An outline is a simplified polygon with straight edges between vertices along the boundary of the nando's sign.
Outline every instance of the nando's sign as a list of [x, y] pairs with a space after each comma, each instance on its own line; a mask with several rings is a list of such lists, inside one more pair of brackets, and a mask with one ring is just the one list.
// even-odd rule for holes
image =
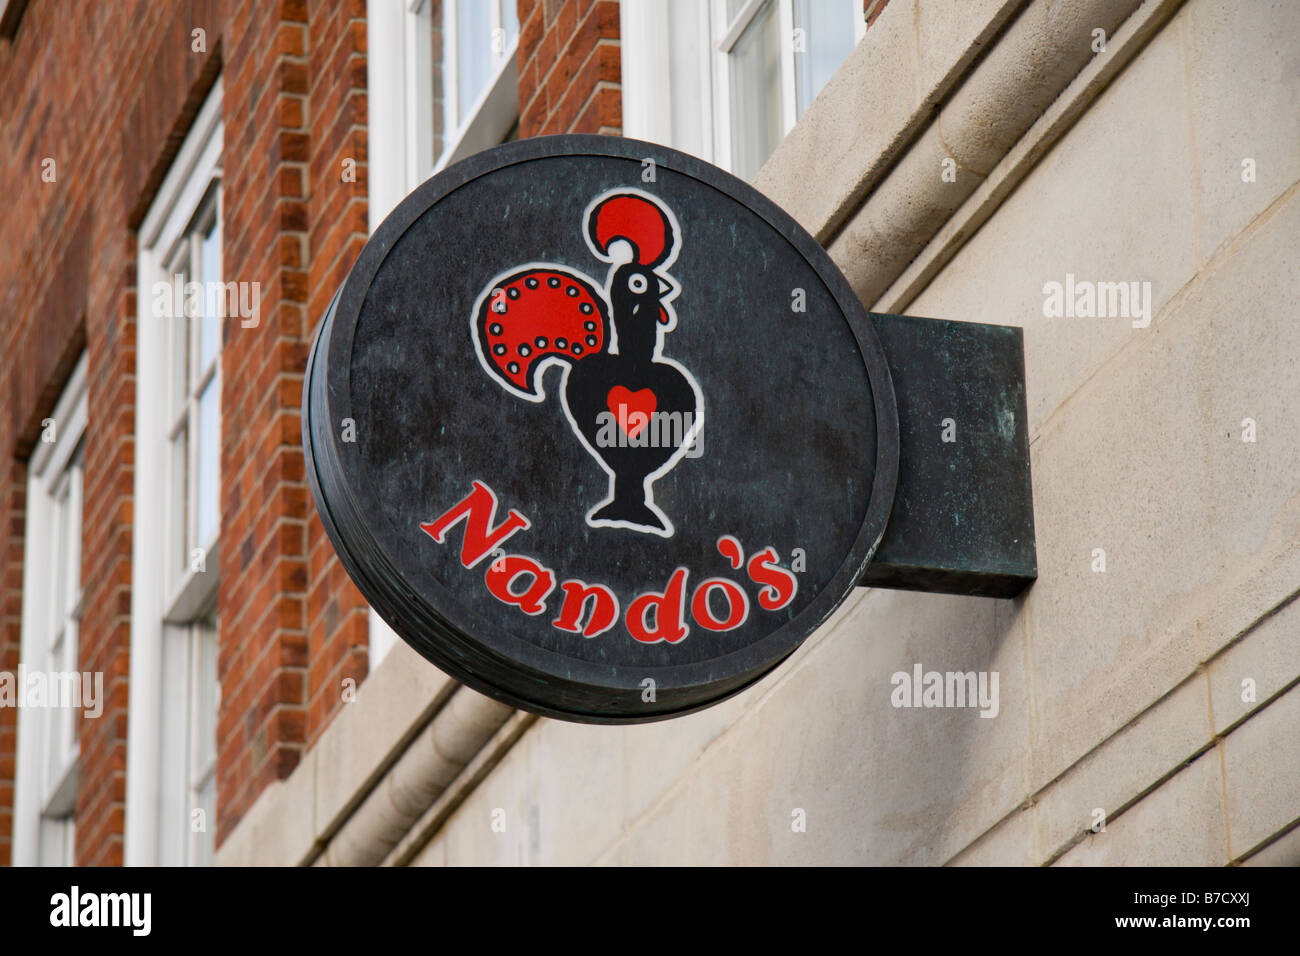
[[758, 680], [797, 648], [860, 583], [1009, 597], [1034, 578], [1021, 348], [1018, 329], [867, 314], [823, 249], [786, 214], [746, 184], [694, 158], [651, 144], [605, 137], [563, 136], [507, 144], [448, 169], [419, 187], [375, 231], [321, 323], [305, 382], [303, 431], [316, 507], [343, 564], [371, 604], [419, 653], [468, 685], [511, 704], [552, 716], [600, 723], [663, 719], [713, 704]]

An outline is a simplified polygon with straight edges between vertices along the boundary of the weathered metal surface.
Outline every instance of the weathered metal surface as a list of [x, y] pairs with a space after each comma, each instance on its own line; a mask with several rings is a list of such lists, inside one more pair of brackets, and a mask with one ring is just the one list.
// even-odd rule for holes
[[1014, 597], [1037, 577], [1032, 494], [1030, 475], [1022, 330], [1018, 328], [873, 313], [870, 317], [885, 350], [897, 396], [900, 427], [900, 468], [894, 508], [883, 540], [861, 580], [861, 585], [972, 595]]
[[[715, 703], [758, 680], [800, 645], [854, 589], [887, 525], [898, 467], [898, 423], [886, 359], [868, 316], [829, 257], [789, 216], [742, 181], [690, 156], [623, 138], [571, 136], [530, 139], [485, 152], [430, 179], [401, 204], [369, 240], [319, 331], [306, 376], [303, 429], [311, 482], [321, 519], [349, 575], [399, 635], [438, 666], [485, 694], [538, 713], [591, 722], [631, 722], [671, 717]], [[656, 413], [697, 423], [646, 448], [634, 443]], [[612, 601], [616, 615], [596, 620]]]

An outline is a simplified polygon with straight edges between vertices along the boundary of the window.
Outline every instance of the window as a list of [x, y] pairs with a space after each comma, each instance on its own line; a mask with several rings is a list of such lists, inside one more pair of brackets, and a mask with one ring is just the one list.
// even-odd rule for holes
[[224, 289], [221, 273], [220, 194], [215, 173], [213, 179], [197, 212], [170, 251], [164, 275], [178, 285], [199, 284], [198, 314], [182, 308], [166, 322], [168, 416], [166, 513], [169, 556], [165, 577], [169, 599], [163, 616], [161, 789], [164, 807], [174, 808], [170, 832], [162, 835], [160, 864], [210, 865], [213, 851], [212, 829], [215, 800], [216, 721], [219, 698], [217, 667], [216, 568], [208, 568], [209, 556], [215, 550], [219, 510], [221, 301]]
[[[43, 701], [30, 700], [18, 714], [15, 809], [14, 862], [18, 865], [73, 865], [74, 810], [78, 783], [78, 726], [84, 710], [78, 705], [94, 687], [83, 689], [78, 662], [78, 626], [82, 605], [80, 566], [82, 534], [83, 450], [87, 414], [86, 391], [86, 360], [83, 354], [51, 415], [44, 420], [42, 434], [28, 466], [21, 660], [27, 678], [17, 692], [26, 694], [36, 671], [47, 690]], [[71, 694], [55, 692], [60, 688], [74, 688]]]
[[167, 497], [170, 552], [169, 578], [174, 590], [194, 574], [214, 542], [217, 531], [218, 497], [220, 373], [218, 368], [222, 329], [220, 314], [222, 294], [219, 207], [219, 193], [214, 189], [171, 252], [163, 275], [182, 287], [193, 281], [202, 288], [200, 314], [187, 316], [188, 308], [179, 310], [164, 329], [169, 341], [167, 357], [169, 416], [168, 445], [169, 488]]
[[787, 124], [785, 115], [792, 102], [784, 88], [792, 72], [786, 66], [782, 40], [785, 32], [780, 21], [789, 3], [757, 0], [728, 0], [724, 8], [726, 16], [719, 25], [724, 33], [716, 47], [725, 61], [719, 75], [721, 91], [720, 102], [729, 114], [731, 166], [737, 175], [749, 180], [783, 137]]
[[368, 50], [384, 52], [367, 58], [370, 117], [370, 200], [372, 228], [408, 193], [438, 169], [509, 139], [517, 128], [519, 111], [516, 59], [519, 27], [515, 0], [371, 0], [367, 5]]
[[[434, 133], [441, 141], [434, 151], [438, 167], [446, 165], [450, 157], [445, 145], [455, 148], [469, 134], [472, 121], [483, 120], [485, 101], [506, 60], [514, 61], [519, 27], [515, 0], [441, 0], [442, 21], [429, 17], [431, 29], [431, 58], [436, 65], [441, 60], [441, 69], [433, 69], [430, 79], [435, 104]], [[500, 122], [518, 118], [517, 88], [513, 117], [506, 113], [486, 137], [488, 146], [501, 142], [507, 132], [499, 129]], [[441, 124], [436, 106], [441, 103]], [[518, 87], [512, 71], [511, 83]]]
[[220, 541], [221, 351], [234, 284], [225, 282], [222, 270], [221, 83], [217, 83], [194, 123], [141, 226], [139, 238], [135, 499], [158, 506], [136, 509], [134, 530], [126, 852], [128, 864], [207, 865], [214, 848], [216, 738], [219, 709], [217, 590]]
[[163, 706], [160, 787], [160, 805], [171, 809], [172, 829], [159, 840], [161, 865], [211, 865], [213, 852], [212, 826], [196, 827], [195, 822], [215, 823], [216, 723], [219, 699], [217, 675], [217, 618], [212, 608], [199, 619], [183, 625], [166, 625], [162, 648]]
[[[663, 143], [700, 156], [750, 181], [866, 31], [861, 0], [651, 0], [622, 0], [625, 124], [627, 135]], [[710, 96], [700, 97], [700, 89], [712, 91]]]

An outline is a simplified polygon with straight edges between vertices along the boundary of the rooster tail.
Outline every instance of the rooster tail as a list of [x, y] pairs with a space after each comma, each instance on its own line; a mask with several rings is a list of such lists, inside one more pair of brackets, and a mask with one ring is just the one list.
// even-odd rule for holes
[[553, 362], [568, 364], [607, 350], [610, 334], [609, 309], [592, 279], [557, 265], [539, 264], [497, 277], [481, 293], [475, 307], [472, 331], [477, 354], [486, 372], [506, 390], [529, 401], [540, 402], [546, 397], [541, 384], [545, 366]]

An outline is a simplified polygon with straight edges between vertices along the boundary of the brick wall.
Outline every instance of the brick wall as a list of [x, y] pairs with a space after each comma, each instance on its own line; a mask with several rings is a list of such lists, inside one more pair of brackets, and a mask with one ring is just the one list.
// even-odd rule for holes
[[290, 775], [305, 748], [342, 704], [341, 680], [366, 675], [366, 607], [337, 562], [311, 505], [300, 444], [301, 384], [311, 333], [366, 237], [365, 0], [284, 0], [234, 6], [225, 39], [231, 52], [225, 81], [226, 279], [262, 283], [261, 323], [256, 329], [229, 328], [223, 354], [223, 544], [220, 595], [222, 709], [218, 734], [218, 843], [270, 782]]
[[306, 734], [306, 522], [308, 507], [301, 454], [297, 447], [297, 411], [308, 329], [308, 123], [307, 6], [302, 1], [233, 5], [223, 41], [229, 50], [223, 101], [223, 279], [260, 284], [260, 324], [249, 328], [227, 322], [223, 344], [221, 581], [219, 586], [221, 708], [218, 725], [217, 806], [219, 840], [268, 783], [291, 772], [299, 758]]
[[[309, 224], [310, 263], [308, 313], [310, 333], [323, 316], [335, 291], [339, 288], [368, 237], [367, 165], [366, 30], [364, 0], [311, 4], [309, 30], [311, 38], [310, 75], [311, 142]], [[308, 603], [309, 669], [307, 744], [313, 743], [343, 703], [343, 681], [349, 678], [359, 684], [368, 671], [368, 608], [336, 557], [313, 505], [308, 510], [307, 543], [311, 584]], [[295, 392], [295, 416], [300, 397]]]
[[558, 133], [603, 133], [619, 135], [622, 129], [618, 0], [517, 0], [520, 31], [518, 49], [520, 137]]
[[[0, 343], [7, 357], [0, 378], [7, 414], [0, 418], [0, 455], [6, 490], [0, 501], [0, 553], [6, 558], [0, 614], [0, 652], [6, 668], [14, 666], [20, 623], [24, 463], [83, 346], [89, 357], [82, 582], [86, 603], [80, 631], [80, 669], [104, 672], [106, 703], [102, 718], [80, 723], [81, 778], [77, 811], [77, 863], [120, 864], [123, 848], [132, 499], [134, 450], [135, 248], [129, 221], [147, 183], [182, 136], [187, 95], [217, 61], [212, 53], [191, 53], [187, 24], [218, 5], [214, 2], [83, 4], [52, 1], [29, 6], [11, 43], [0, 43], [0, 123], [6, 148], [0, 155], [0, 180], [8, 209], [0, 255], [3, 314]], [[0, 852], [10, 853], [14, 713], [0, 714]], [[183, 31], [184, 56], [168, 56], [161, 49]], [[42, 181], [42, 159], [54, 159], [55, 182]], [[140, 156], [153, 156], [155, 164], [137, 164]]]
[[[218, 840], [271, 780], [290, 774], [305, 747], [341, 705], [341, 679], [365, 676], [365, 605], [343, 575], [311, 509], [299, 441], [301, 378], [310, 336], [330, 294], [355, 257], [366, 235], [365, 0], [177, 0], [163, 4], [142, 0], [97, 4], [49, 0], [29, 7], [12, 43], [0, 42], [0, 181], [9, 209], [0, 250], [0, 345], [13, 360], [0, 367], [0, 536], [0, 668], [16, 668], [20, 640], [25, 462], [83, 346], [89, 354], [89, 381], [82, 580], [87, 602], [80, 633], [81, 669], [104, 672], [107, 702], [103, 718], [80, 725], [81, 780], [77, 810], [77, 863], [114, 865], [123, 859], [135, 398], [136, 229], [224, 61], [224, 267], [227, 280], [261, 284], [260, 326], [226, 325], [223, 351], [222, 548], [219, 597], [222, 699], [218, 738]], [[0, 709], [0, 863], [11, 857], [15, 711]], [[56, 182], [41, 182], [44, 157], [56, 160]]]

